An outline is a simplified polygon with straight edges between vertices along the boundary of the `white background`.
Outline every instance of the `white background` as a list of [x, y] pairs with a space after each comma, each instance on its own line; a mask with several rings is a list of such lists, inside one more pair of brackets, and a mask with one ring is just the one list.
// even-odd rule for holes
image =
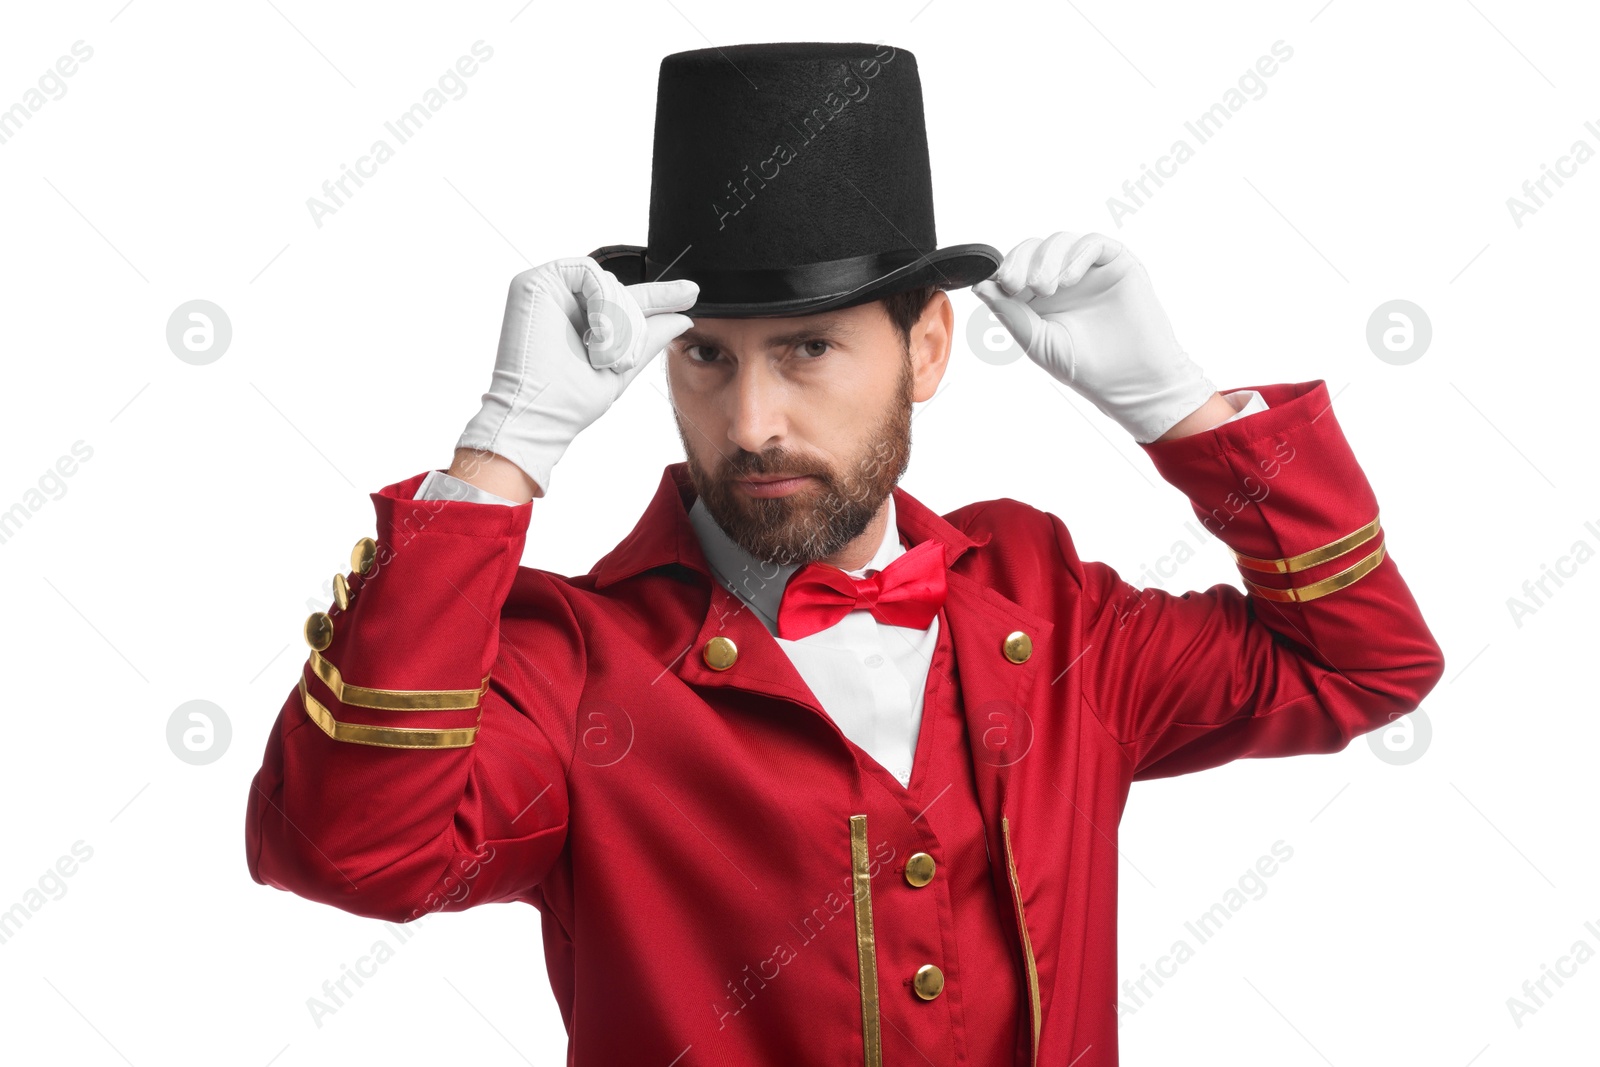
[[[76, 441], [94, 452], [0, 547], [6, 683], [0, 911], [22, 901], [78, 840], [94, 851], [0, 948], [0, 1057], [102, 1064], [552, 1063], [566, 1050], [531, 907], [504, 906], [430, 918], [336, 1014], [314, 1023], [306, 1002], [387, 929], [251, 882], [242, 846], [248, 782], [305, 655], [300, 622], [372, 522], [367, 492], [444, 462], [488, 379], [508, 278], [530, 265], [616, 242], [645, 243], [656, 64], [667, 52], [756, 40], [883, 40], [917, 54], [924, 85], [941, 243], [1013, 244], [1062, 229], [1114, 233], [1145, 261], [1183, 344], [1221, 388], [1321, 379], [1379, 497], [1388, 544], [1449, 661], [1424, 709], [1433, 739], [1412, 763], [1385, 762], [1364, 736], [1340, 754], [1249, 762], [1135, 787], [1122, 829], [1121, 970], [1136, 978], [1280, 838], [1294, 857], [1120, 1029], [1125, 1062], [1482, 1065], [1592, 1060], [1600, 960], [1589, 962], [1518, 1026], [1505, 1002], [1581, 939], [1600, 951], [1594, 791], [1597, 562], [1588, 561], [1518, 626], [1507, 601], [1581, 542], [1600, 548], [1600, 496], [1593, 473], [1595, 235], [1600, 159], [1584, 166], [1518, 227], [1505, 202], [1600, 121], [1594, 14], [1581, 5], [1351, 0], [1234, 4], [807, 3], [796, 7], [687, 0], [620, 5], [216, 3], [106, 0], [72, 5], [8, 5], [0, 38], [0, 108], [15, 104], [80, 39], [94, 54], [0, 149], [3, 394], [0, 511], [20, 503]], [[1189, 507], [1126, 435], [1024, 358], [1001, 366], [978, 359], [963, 340], [939, 395], [918, 409], [907, 489], [937, 511], [1008, 495], [1063, 516], [1084, 556], [1177, 591], [1239, 580], [1222, 544], [1193, 534]], [[630, 529], [668, 463], [682, 458], [657, 362], [563, 461], [536, 512], [524, 562], [579, 575]], [[456, 98], [318, 228], [305, 205], [481, 39], [495, 50]], [[1105, 203], [1168, 147], [1280, 39], [1294, 51], [1252, 99], [1119, 228]], [[182, 363], [166, 345], [167, 317], [193, 298], [217, 302], [233, 323], [231, 348], [205, 367]], [[1403, 367], [1379, 360], [1365, 341], [1369, 314], [1396, 297], [1418, 303], [1433, 322], [1431, 348]], [[180, 762], [165, 739], [172, 711], [193, 698], [216, 702], [232, 724], [231, 746], [209, 766]], [[1138, 576], [1181, 541], [1199, 553], [1159, 584]], [[953, 297], [963, 325], [980, 305], [963, 291]]]

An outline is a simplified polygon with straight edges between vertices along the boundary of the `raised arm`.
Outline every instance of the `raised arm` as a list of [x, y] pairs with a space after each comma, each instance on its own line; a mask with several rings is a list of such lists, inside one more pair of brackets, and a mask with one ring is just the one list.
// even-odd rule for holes
[[[511, 283], [492, 385], [459, 441], [451, 476], [422, 474], [374, 494], [377, 536], [357, 542], [350, 572], [336, 579], [336, 603], [306, 621], [309, 658], [280, 712], [248, 799], [246, 842], [250, 874], [258, 881], [365, 916], [407, 921], [425, 913], [523, 897], [535, 887], [564, 847], [568, 813], [566, 781], [587, 665], [582, 635], [559, 576], [518, 567], [535, 497], [545, 494], [554, 464], [577, 434], [599, 417], [670, 338], [685, 329], [697, 288], [687, 280], [623, 286], [589, 257], [558, 260], [519, 274]], [[500, 619], [509, 599], [514, 599], [523, 648], [501, 641]]]
[[517, 575], [531, 508], [413, 499], [420, 476], [374, 494], [377, 538], [359, 542], [339, 605], [307, 622], [310, 651], [300, 678], [280, 712], [249, 795], [246, 832], [248, 869], [255, 880], [361, 915], [403, 921], [431, 912], [514, 898], [536, 884], [564, 844], [567, 810], [565, 771], [574, 745], [570, 730], [583, 682], [582, 636], [554, 581], [540, 572], [525, 572], [517, 592], [542, 631], [540, 669], [499, 643], [498, 618]]
[[1081, 680], [1085, 700], [1130, 757], [1135, 780], [1176, 775], [1243, 758], [1337, 751], [1352, 739], [1415, 709], [1443, 675], [1443, 657], [1389, 549], [1377, 501], [1343, 434], [1322, 381], [1257, 387], [1270, 409], [1197, 434], [1143, 445], [1163, 477], [1186, 494], [1198, 519], [1233, 551], [1246, 591], [1226, 584], [1180, 594], [1134, 588], [1105, 563], [1080, 561], [1059, 519], [1055, 528], [1064, 563], [1080, 580]]

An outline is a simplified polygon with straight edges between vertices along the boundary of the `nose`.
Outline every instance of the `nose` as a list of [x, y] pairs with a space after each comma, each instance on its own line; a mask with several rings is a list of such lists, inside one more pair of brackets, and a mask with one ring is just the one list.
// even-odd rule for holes
[[728, 387], [733, 408], [729, 422], [728, 436], [731, 443], [748, 452], [759, 453], [780, 442], [787, 429], [786, 406], [789, 400], [787, 384], [771, 368], [766, 360], [741, 360]]

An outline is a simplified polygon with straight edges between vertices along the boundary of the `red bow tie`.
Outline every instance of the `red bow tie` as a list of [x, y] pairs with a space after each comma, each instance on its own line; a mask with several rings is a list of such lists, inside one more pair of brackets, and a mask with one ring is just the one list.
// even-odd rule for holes
[[795, 640], [835, 625], [852, 610], [865, 609], [883, 623], [926, 630], [945, 600], [947, 568], [941, 543], [927, 538], [869, 577], [857, 578], [836, 567], [818, 562], [808, 563], [791, 575], [781, 598], [777, 621], [779, 638]]

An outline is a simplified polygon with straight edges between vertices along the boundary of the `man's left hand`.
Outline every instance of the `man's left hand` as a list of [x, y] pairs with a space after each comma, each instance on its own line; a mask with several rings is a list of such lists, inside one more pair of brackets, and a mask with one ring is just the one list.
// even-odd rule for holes
[[1045, 239], [1031, 238], [1020, 243], [1007, 255], [993, 277], [971, 287], [1035, 362], [1120, 424], [1141, 444], [1153, 442], [1215, 395], [1216, 388], [1176, 341], [1169, 321], [1155, 295], [1146, 268], [1119, 241], [1094, 232], [1082, 236], [1062, 230]]

